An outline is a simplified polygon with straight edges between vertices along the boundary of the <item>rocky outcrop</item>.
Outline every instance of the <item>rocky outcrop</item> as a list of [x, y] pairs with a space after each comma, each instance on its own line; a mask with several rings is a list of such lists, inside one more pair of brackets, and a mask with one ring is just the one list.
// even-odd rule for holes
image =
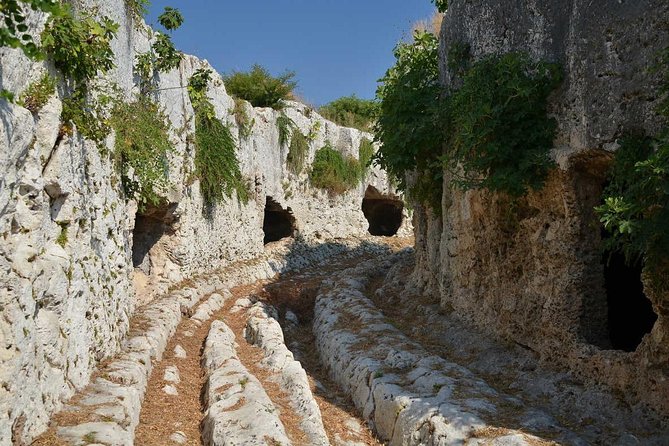
[[447, 67], [449, 47], [456, 43], [468, 43], [474, 60], [488, 54], [518, 51], [529, 53], [533, 58], [561, 63], [566, 78], [550, 100], [551, 113], [559, 124], [552, 155], [557, 164], [542, 190], [532, 192], [513, 205], [506, 198], [483, 191], [461, 191], [451, 188], [447, 177], [440, 218], [420, 208], [416, 211], [416, 283], [440, 298], [442, 308], [473, 324], [540, 353], [542, 358], [570, 369], [584, 379], [605, 384], [621, 391], [630, 402], [648, 405], [669, 416], [669, 369], [669, 314], [667, 310], [668, 295], [656, 293], [645, 279], [644, 294], [651, 302], [657, 320], [634, 351], [623, 351], [611, 342], [617, 331], [632, 330], [634, 308], [630, 309], [627, 324], [616, 325], [610, 320], [611, 294], [622, 291], [605, 288], [605, 263], [602, 258], [600, 225], [593, 208], [600, 203], [608, 169], [620, 137], [635, 130], [655, 134], [661, 126], [657, 113], [659, 76], [649, 68], [657, 61], [658, 51], [669, 46], [669, 3], [657, 0], [599, 3], [577, 0], [557, 2], [539, 0], [525, 1], [476, 2], [453, 0], [443, 22], [441, 41], [442, 80], [446, 88], [454, 82]]
[[[134, 308], [166, 293], [174, 283], [237, 261], [256, 258], [264, 252], [263, 217], [268, 197], [295, 216], [296, 239], [311, 243], [366, 233], [369, 226], [360, 207], [368, 184], [385, 193], [392, 192], [384, 173], [373, 168], [359, 187], [339, 197], [311, 188], [306, 170], [300, 175], [291, 174], [286, 165], [288, 147], [279, 145], [276, 110], [246, 108], [255, 124], [249, 137], [242, 137], [230, 112], [235, 102], [227, 93], [219, 75], [215, 75], [208, 92], [218, 118], [230, 124], [237, 137], [242, 174], [251, 185], [251, 199], [246, 205], [233, 198], [205, 213], [198, 181], [194, 179], [193, 110], [185, 87], [195, 69], [209, 67], [208, 62], [186, 55], [178, 69], [156, 76], [156, 91], [152, 94], [169, 118], [175, 151], [170, 155], [170, 185], [164, 207], [138, 213], [136, 203], [124, 199], [118, 172], [108, 154], [113, 147], [113, 135], [106, 139], [102, 150], [75, 131], [71, 136], [61, 132], [61, 98], [54, 96], [37, 115], [19, 106], [0, 100], [0, 162], [3, 174], [0, 180], [0, 268], [0, 311], [0, 443], [16, 439], [30, 440], [45, 428], [50, 414], [59, 409], [64, 401], [86, 385], [97, 362], [121, 350]], [[108, 16], [121, 25], [113, 45], [115, 68], [99, 83], [117, 86], [127, 99], [137, 92], [133, 71], [135, 56], [150, 49], [147, 30], [130, 20], [123, 0], [80, 2], [82, 7]], [[333, 124], [301, 104], [289, 103], [285, 112], [305, 135], [316, 128], [307, 157], [307, 166], [313, 159], [315, 151], [329, 140], [336, 149], [357, 158], [360, 140], [369, 135]], [[29, 61], [19, 50], [1, 48], [0, 88], [19, 93], [46, 71], [56, 74], [49, 63]], [[30, 17], [38, 34], [45, 18], [34, 14]]]

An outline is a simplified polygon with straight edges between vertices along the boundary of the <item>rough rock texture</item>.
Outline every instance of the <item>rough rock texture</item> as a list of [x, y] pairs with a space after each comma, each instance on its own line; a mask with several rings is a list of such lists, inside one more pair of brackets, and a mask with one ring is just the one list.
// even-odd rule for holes
[[291, 445], [279, 417], [276, 408], [266, 393], [258, 379], [247, 370], [237, 357], [235, 350], [235, 335], [222, 321], [214, 321], [206, 342], [203, 356], [204, 366], [207, 376], [207, 386], [205, 397], [207, 410], [204, 417], [202, 435], [204, 444], [208, 446], [219, 446], [243, 444], [263, 446], [267, 444]]
[[493, 53], [524, 50], [534, 58], [561, 62], [566, 78], [551, 100], [551, 111], [558, 121], [559, 129], [552, 154], [557, 163], [543, 190], [528, 194], [510, 214], [508, 200], [482, 191], [454, 191], [446, 184], [440, 219], [419, 208], [415, 213], [417, 266], [414, 282], [441, 298], [442, 307], [475, 325], [526, 346], [583, 377], [617, 388], [632, 402], [643, 402], [669, 416], [669, 296], [655, 293], [645, 279], [645, 291], [658, 318], [652, 330], [633, 353], [609, 350], [607, 326], [607, 301], [600, 247], [600, 227], [592, 207], [599, 204], [608, 166], [621, 136], [639, 129], [653, 135], [661, 125], [654, 110], [658, 102], [658, 75], [648, 70], [656, 61], [658, 51], [669, 46], [669, 4], [663, 0], [593, 2], [582, 0], [555, 2], [546, 0], [481, 2], [452, 0], [442, 28], [441, 51], [443, 82], [446, 87], [452, 83], [447, 67], [448, 48], [455, 42], [469, 43], [474, 59]]
[[[503, 444], [523, 446], [554, 444], [518, 430], [530, 415], [523, 410], [522, 404], [509, 395], [500, 394], [464, 367], [429, 353], [419, 344], [411, 340], [395, 327], [364, 294], [370, 275], [379, 270], [387, 269], [391, 263], [389, 257], [382, 257], [338, 274], [324, 286], [316, 300], [313, 328], [320, 357], [333, 379], [347, 391], [381, 440], [391, 445]], [[567, 429], [556, 427], [567, 437], [570, 433]]]
[[[185, 88], [193, 71], [209, 64], [187, 55], [178, 70], [156, 76], [156, 99], [169, 117], [176, 149], [170, 160], [170, 189], [164, 192], [169, 205], [139, 214], [135, 203], [125, 201], [116, 168], [105, 153], [75, 132], [72, 136], [60, 134], [61, 99], [54, 96], [36, 117], [20, 106], [0, 101], [0, 231], [0, 311], [0, 443], [6, 444], [11, 438], [29, 440], [45, 428], [49, 415], [61, 407], [61, 402], [86, 385], [96, 363], [120, 350], [133, 309], [166, 292], [170, 285], [237, 260], [250, 259], [263, 253], [263, 215], [267, 196], [293, 212], [301, 240], [316, 241], [365, 233], [368, 227], [360, 206], [368, 183], [383, 192], [391, 192], [383, 172], [373, 169], [358, 188], [336, 198], [309, 187], [306, 169], [299, 177], [286, 170], [287, 147], [279, 147], [276, 110], [246, 108], [255, 123], [250, 137], [240, 138], [238, 154], [243, 174], [251, 185], [251, 200], [246, 206], [231, 198], [205, 217], [198, 181], [192, 181], [195, 148], [192, 143], [193, 111]], [[129, 100], [136, 91], [133, 73], [134, 57], [150, 48], [147, 32], [129, 21], [123, 0], [86, 0], [80, 6], [108, 16], [121, 25], [113, 46], [116, 66], [102, 83], [116, 84]], [[290, 103], [286, 113], [306, 135], [319, 121], [321, 127], [310, 147], [306, 164], [310, 164], [316, 150], [329, 140], [335, 148], [356, 157], [363, 133], [334, 125], [299, 103]], [[19, 94], [46, 70], [56, 74], [50, 64], [30, 62], [20, 51], [0, 48], [0, 87]], [[234, 101], [226, 93], [220, 77], [216, 74], [208, 92], [218, 117], [230, 124], [236, 137], [238, 129], [230, 112]], [[30, 15], [37, 34], [45, 21], [41, 14]], [[104, 145], [111, 150], [114, 141], [111, 135]]]
[[281, 387], [290, 397], [292, 407], [301, 419], [300, 426], [309, 439], [309, 444], [315, 446], [325, 446], [329, 445], [320, 410], [312, 392], [307, 374], [299, 362], [295, 360], [293, 354], [286, 346], [282, 328], [278, 321], [278, 315], [275, 309], [262, 303], [253, 305], [247, 313], [249, 317], [246, 328], [245, 336], [250, 343], [261, 348], [266, 356], [262, 364], [278, 374]]

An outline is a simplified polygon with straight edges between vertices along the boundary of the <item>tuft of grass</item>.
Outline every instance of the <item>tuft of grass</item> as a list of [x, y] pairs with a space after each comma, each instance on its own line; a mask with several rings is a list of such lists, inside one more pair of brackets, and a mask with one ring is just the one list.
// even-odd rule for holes
[[278, 118], [277, 117], [276, 123], [279, 133], [279, 145], [282, 147], [287, 144], [296, 125], [294, 121], [282, 112]]
[[243, 139], [247, 139], [251, 134], [253, 128], [255, 124], [255, 119], [251, 119], [247, 111], [246, 105], [246, 101], [242, 99], [234, 99], [234, 108], [232, 109], [232, 113], [235, 118], [235, 121], [239, 129], [239, 136]]
[[360, 164], [355, 158], [349, 157], [345, 157], [338, 151], [332, 148], [329, 141], [326, 145], [317, 151], [314, 160], [310, 176], [310, 180], [313, 186], [327, 190], [333, 194], [342, 194], [353, 188], [358, 184], [360, 177]]
[[273, 77], [268, 70], [256, 63], [249, 72], [234, 72], [224, 77], [224, 82], [227, 92], [234, 96], [249, 101], [254, 107], [270, 107], [276, 110], [281, 110], [284, 106], [283, 101], [290, 99], [297, 84], [293, 79], [296, 73], [289, 71], [277, 77]]
[[56, 243], [62, 247], [64, 250], [66, 246], [68, 241], [68, 225], [64, 223], [59, 223], [61, 230], [59, 235], [57, 239], [56, 238]]
[[309, 143], [307, 139], [299, 130], [294, 130], [292, 136], [287, 159], [287, 165], [289, 170], [296, 175], [299, 175], [303, 170], [309, 150]]
[[55, 81], [47, 72], [37, 81], [31, 83], [21, 95], [19, 100], [19, 104], [30, 111], [34, 114], [38, 113], [55, 93]]

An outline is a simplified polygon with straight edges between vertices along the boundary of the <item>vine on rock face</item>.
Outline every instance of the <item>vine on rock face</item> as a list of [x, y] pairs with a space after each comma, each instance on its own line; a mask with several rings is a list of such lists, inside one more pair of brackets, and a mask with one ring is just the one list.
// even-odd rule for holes
[[276, 121], [277, 126], [279, 135], [279, 144], [281, 148], [286, 145], [290, 139], [293, 131], [296, 127], [296, 125], [294, 121], [282, 112], [281, 112], [279, 116]]
[[195, 142], [196, 146], [195, 163], [196, 174], [200, 182], [200, 188], [206, 207], [210, 207], [220, 202], [226, 197], [231, 197], [234, 192], [241, 202], [247, 203], [249, 199], [249, 193], [248, 186], [242, 176], [236, 153], [236, 144], [228, 126], [224, 125], [216, 116], [214, 108], [207, 98], [206, 93], [207, 84], [211, 79], [212, 72], [208, 69], [199, 69], [191, 77], [188, 88], [189, 93], [195, 112]]
[[549, 155], [557, 127], [556, 121], [547, 116], [548, 97], [561, 81], [562, 77], [558, 64], [531, 61], [527, 55], [516, 53], [508, 53], [500, 56], [495, 55], [486, 57], [475, 63], [464, 75], [462, 87], [451, 94], [447, 104], [450, 112], [446, 142], [447, 149], [441, 159], [453, 177], [454, 184], [464, 189], [481, 188], [508, 193], [512, 196], [522, 196], [530, 189], [542, 188], [549, 169], [554, 165]]
[[660, 102], [657, 111], [664, 118], [665, 126], [656, 137], [638, 136], [628, 136], [622, 139], [621, 146], [616, 153], [614, 162], [609, 177], [609, 183], [604, 192], [604, 204], [596, 208], [605, 229], [609, 232], [610, 236], [605, 242], [604, 249], [609, 252], [621, 251], [630, 264], [642, 259], [656, 286], [663, 290], [669, 290], [669, 219], [669, 47], [660, 61], [659, 66], [662, 71], [664, 82], [660, 90], [665, 96]]
[[160, 192], [165, 190], [168, 184], [169, 165], [168, 156], [174, 149], [169, 137], [169, 128], [168, 119], [155, 103], [145, 97], [140, 96], [134, 101], [128, 104], [119, 102], [114, 107], [111, 114], [111, 125], [116, 132], [116, 138], [114, 156], [121, 174], [123, 187], [127, 197], [138, 200], [140, 211], [148, 205], [159, 205], [163, 200]]
[[292, 132], [288, 155], [287, 156], [287, 165], [289, 170], [296, 175], [299, 175], [303, 170], [309, 150], [309, 142], [302, 132], [296, 129]]

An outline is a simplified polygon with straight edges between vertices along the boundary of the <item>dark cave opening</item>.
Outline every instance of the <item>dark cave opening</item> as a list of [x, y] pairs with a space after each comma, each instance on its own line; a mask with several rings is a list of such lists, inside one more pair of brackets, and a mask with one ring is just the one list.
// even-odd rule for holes
[[290, 208], [285, 209], [271, 197], [267, 196], [264, 214], [263, 227], [264, 235], [264, 244], [278, 241], [284, 238], [292, 237], [296, 229], [296, 221]]
[[402, 200], [394, 196], [382, 194], [373, 186], [369, 186], [366, 191], [362, 204], [362, 211], [369, 224], [369, 233], [374, 236], [394, 236], [402, 225], [404, 204]]
[[177, 219], [175, 212], [178, 203], [167, 203], [157, 206], [149, 206], [136, 213], [135, 220], [135, 225], [133, 231], [133, 238], [132, 255], [133, 267], [139, 269], [149, 276], [151, 273], [150, 251], [161, 238], [167, 233], [172, 233], [172, 225]]
[[621, 252], [606, 253], [603, 258], [604, 264], [605, 287], [607, 296], [608, 318], [608, 330], [610, 342], [613, 349], [629, 352], [635, 351], [644, 336], [651, 331], [657, 319], [657, 315], [653, 311], [652, 304], [644, 293], [641, 277], [643, 265], [640, 260], [634, 263], [626, 262], [625, 256]]

